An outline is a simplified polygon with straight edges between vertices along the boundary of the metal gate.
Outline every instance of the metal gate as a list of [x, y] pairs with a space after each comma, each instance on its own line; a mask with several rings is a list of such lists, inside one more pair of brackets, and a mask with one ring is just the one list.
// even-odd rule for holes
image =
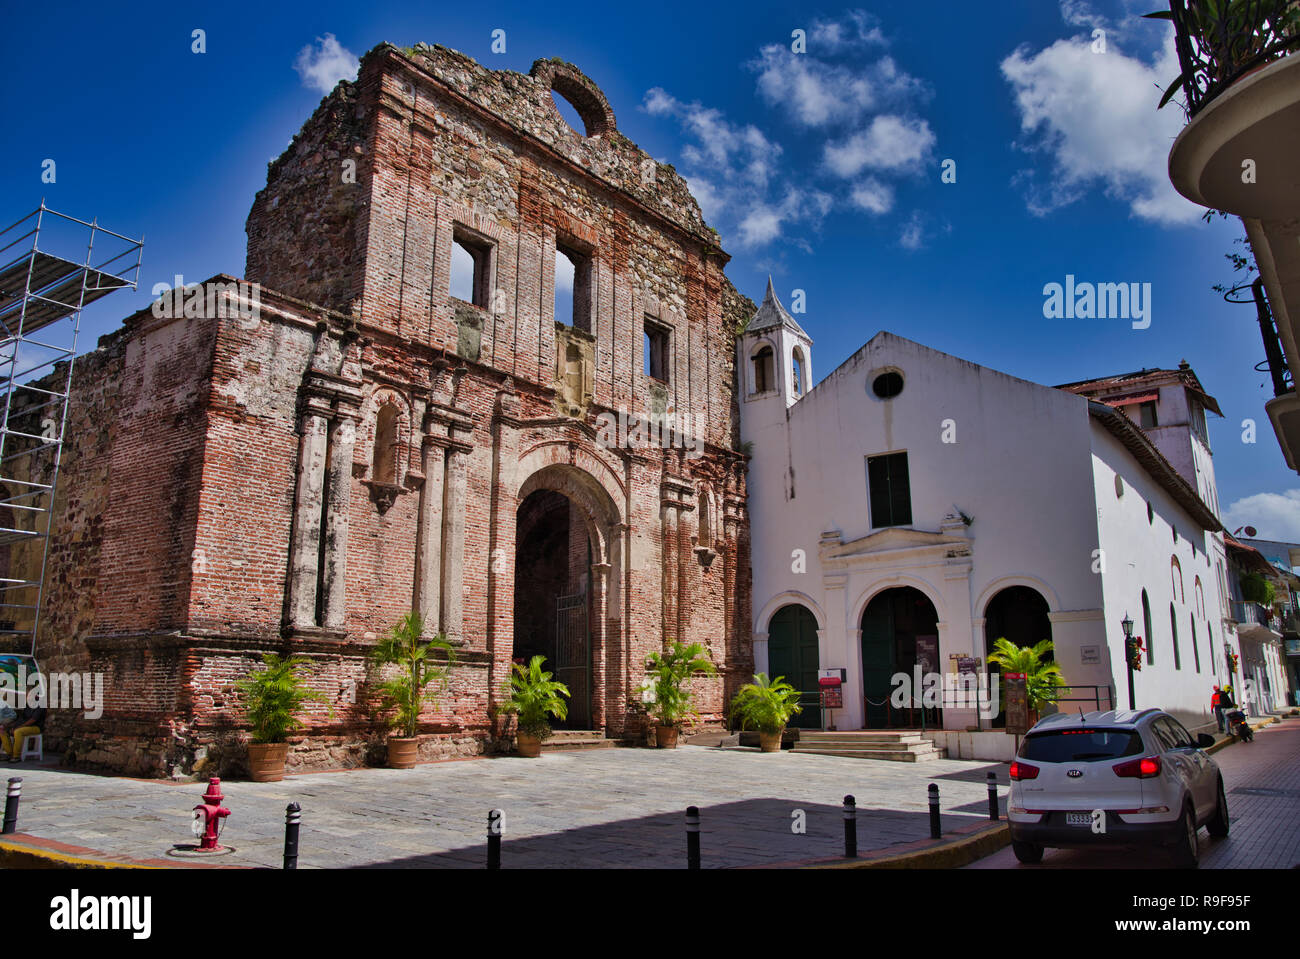
[[587, 610], [587, 596], [585, 592], [557, 598], [555, 679], [568, 687], [570, 695], [567, 725], [571, 728], [590, 728], [589, 676], [590, 672], [590, 651]]

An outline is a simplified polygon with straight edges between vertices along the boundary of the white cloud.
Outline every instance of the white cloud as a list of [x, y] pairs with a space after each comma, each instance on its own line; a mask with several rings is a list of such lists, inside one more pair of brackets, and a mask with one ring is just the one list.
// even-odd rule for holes
[[318, 48], [309, 44], [300, 50], [294, 65], [305, 87], [325, 93], [331, 92], [339, 81], [355, 79], [359, 66], [359, 60], [353, 53], [340, 45], [333, 34], [326, 34], [323, 38], [317, 37]]
[[901, 230], [899, 242], [904, 249], [915, 251], [920, 249], [924, 244], [924, 234], [922, 218], [919, 211], [914, 211], [911, 217]]
[[[748, 249], [778, 242], [807, 249], [806, 233], [817, 229], [833, 207], [879, 217], [894, 210], [898, 178], [919, 172], [937, 140], [927, 121], [916, 116], [916, 107], [931, 94], [926, 84], [902, 70], [885, 51], [889, 45], [873, 15], [854, 9], [833, 20], [815, 19], [807, 29], [807, 53], [794, 54], [787, 43], [764, 46], [747, 66], [756, 74], [756, 96], [770, 107], [779, 133], [768, 132], [756, 125], [730, 122], [722, 111], [697, 102], [685, 103], [660, 87], [647, 91], [642, 106], [650, 115], [675, 119], [686, 136], [681, 156], [687, 182], [707, 220], [715, 221], [723, 236]], [[788, 156], [780, 144], [793, 128], [792, 146]], [[807, 129], [825, 130], [824, 136], [808, 138]], [[792, 168], [791, 154], [804, 168]]]
[[888, 213], [892, 209], [894, 202], [894, 192], [891, 187], [874, 178], [870, 177], [854, 185], [850, 192], [850, 199], [855, 207], [877, 215]]
[[1231, 531], [1246, 525], [1255, 527], [1259, 535], [1255, 538], [1287, 542], [1300, 542], [1300, 489], [1293, 489], [1280, 493], [1259, 493], [1236, 500], [1224, 511], [1223, 519], [1225, 527]]
[[[1167, 178], [1168, 149], [1185, 122], [1176, 105], [1156, 111], [1163, 88], [1180, 72], [1170, 30], [1153, 64], [1123, 55], [1111, 41], [1105, 54], [1093, 53], [1090, 38], [1063, 39], [1036, 53], [1023, 46], [1002, 61], [1001, 73], [1012, 86], [1024, 136], [1022, 147], [1050, 158], [1052, 170], [1023, 173], [1013, 182], [1025, 188], [1027, 208], [1040, 215], [1080, 199], [1089, 188], [1100, 187], [1110, 196], [1128, 204], [1133, 216], [1164, 224], [1196, 223], [1204, 210], [1177, 194]], [[1077, 18], [1085, 16], [1079, 8], [1071, 14]], [[1043, 176], [1050, 178], [1047, 186], [1040, 185]]]
[[936, 139], [926, 120], [908, 119], [892, 115], [882, 115], [874, 118], [867, 129], [857, 132], [841, 143], [827, 144], [824, 153], [826, 163], [831, 170], [842, 177], [853, 177], [866, 168], [878, 170], [908, 170], [916, 172], [935, 143]]
[[794, 54], [788, 46], [770, 45], [762, 48], [758, 58], [749, 65], [758, 73], [757, 87], [759, 94], [769, 105], [784, 111], [789, 120], [799, 126], [816, 127], [854, 123], [871, 112], [926, 94], [925, 85], [899, 69], [892, 57], [884, 56], [873, 62], [832, 63], [809, 54]]

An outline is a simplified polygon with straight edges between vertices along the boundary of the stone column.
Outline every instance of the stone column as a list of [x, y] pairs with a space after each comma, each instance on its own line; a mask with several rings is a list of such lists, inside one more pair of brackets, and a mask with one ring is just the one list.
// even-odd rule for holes
[[355, 419], [345, 415], [337, 418], [331, 430], [329, 441], [327, 498], [325, 506], [325, 543], [323, 569], [324, 611], [323, 626], [332, 629], [343, 629], [346, 612], [346, 570], [352, 459], [356, 433]]
[[294, 523], [289, 566], [288, 601], [288, 620], [291, 627], [315, 627], [318, 583], [320, 568], [320, 547], [327, 440], [327, 410], [311, 402], [301, 418], [300, 429], [301, 434], [295, 498]]
[[677, 557], [677, 603], [676, 634], [679, 640], [685, 641], [691, 633], [692, 606], [693, 602], [692, 587], [693, 572], [691, 565], [695, 558], [691, 540], [692, 532], [696, 527], [692, 514], [693, 508], [690, 504], [683, 502], [679, 508], [678, 530], [676, 543]]
[[449, 641], [459, 644], [462, 640], [463, 612], [463, 577], [466, 518], [466, 484], [468, 447], [453, 446], [448, 451], [444, 497], [443, 530], [443, 564], [442, 629]]
[[427, 424], [422, 446], [422, 468], [425, 479], [420, 493], [416, 567], [416, 610], [424, 622], [426, 636], [436, 633], [441, 629], [442, 595], [442, 551], [446, 461], [445, 449], [429, 431], [431, 424]]
[[680, 635], [674, 635], [677, 625], [677, 559], [678, 517], [676, 504], [672, 502], [665, 502], [662, 506], [661, 543], [663, 572], [662, 617], [662, 638], [664, 646], [671, 640], [681, 640]]
[[610, 633], [608, 615], [608, 586], [611, 564], [607, 562], [592, 563], [590, 574], [590, 611], [592, 620], [590, 634], [592, 646], [591, 655], [591, 691], [592, 715], [591, 720], [593, 728], [604, 731], [607, 725], [606, 703], [608, 686], [606, 671], [607, 649]]

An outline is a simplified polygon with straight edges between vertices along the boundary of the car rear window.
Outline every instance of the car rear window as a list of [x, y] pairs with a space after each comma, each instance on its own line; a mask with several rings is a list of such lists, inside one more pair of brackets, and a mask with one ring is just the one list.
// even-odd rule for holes
[[1054, 763], [1067, 762], [1099, 762], [1139, 754], [1144, 750], [1139, 733], [1133, 730], [1098, 728], [1084, 728], [1045, 731], [1028, 735], [1022, 743], [1018, 756], [1023, 759]]

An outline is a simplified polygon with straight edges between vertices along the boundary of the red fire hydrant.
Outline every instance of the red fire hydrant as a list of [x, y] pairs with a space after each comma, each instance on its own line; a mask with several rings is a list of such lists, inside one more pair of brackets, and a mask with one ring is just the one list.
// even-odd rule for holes
[[212, 777], [209, 781], [207, 793], [203, 797], [204, 803], [194, 807], [194, 819], [193, 828], [196, 836], [201, 838], [199, 850], [213, 851], [220, 848], [217, 841], [220, 821], [230, 815], [230, 810], [221, 805], [223, 798], [220, 788], [220, 778]]

